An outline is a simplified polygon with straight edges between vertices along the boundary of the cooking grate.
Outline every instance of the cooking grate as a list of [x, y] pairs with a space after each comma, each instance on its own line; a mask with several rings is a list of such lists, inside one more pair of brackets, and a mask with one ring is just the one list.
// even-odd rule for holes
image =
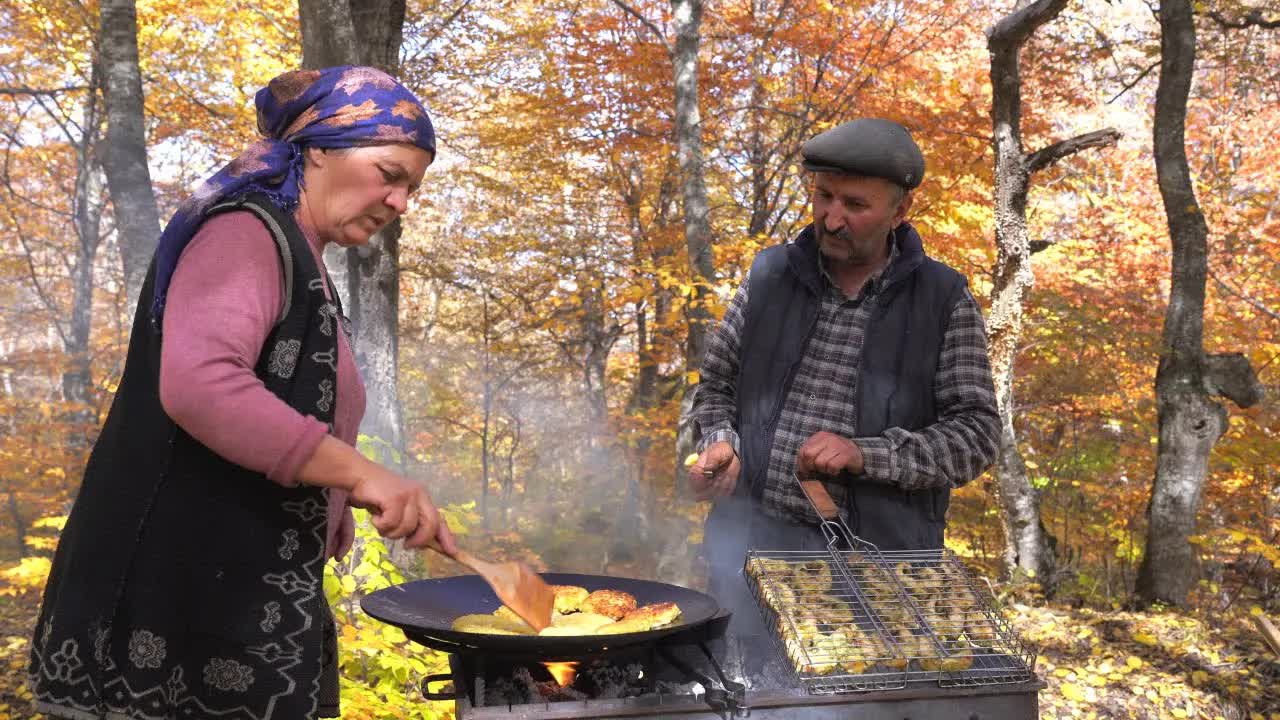
[[815, 695], [904, 688], [908, 683], [934, 683], [946, 687], [1028, 682], [1034, 678], [1035, 655], [1022, 644], [998, 612], [990, 594], [949, 550], [883, 551], [853, 535], [843, 523], [819, 483], [801, 483], [823, 520], [822, 529], [828, 540], [827, 551], [749, 551], [744, 572], [761, 612], [801, 686]]

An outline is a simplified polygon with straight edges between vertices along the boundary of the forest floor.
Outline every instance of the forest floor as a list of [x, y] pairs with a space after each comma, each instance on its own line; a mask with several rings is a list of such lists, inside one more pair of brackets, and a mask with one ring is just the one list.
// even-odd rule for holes
[[[1280, 660], [1265, 644], [1245, 612], [1225, 617], [1208, 618], [1179, 611], [1133, 612], [1064, 607], [1056, 604], [1012, 602], [1005, 606], [1006, 614], [1017, 633], [1038, 652], [1037, 673], [1047, 686], [1040, 694], [1041, 718], [1196, 718], [1231, 720], [1280, 720]], [[30, 693], [24, 684], [29, 642], [37, 611], [38, 594], [30, 591], [8, 596], [0, 585], [0, 720], [13, 720], [42, 717], [30, 711]]]

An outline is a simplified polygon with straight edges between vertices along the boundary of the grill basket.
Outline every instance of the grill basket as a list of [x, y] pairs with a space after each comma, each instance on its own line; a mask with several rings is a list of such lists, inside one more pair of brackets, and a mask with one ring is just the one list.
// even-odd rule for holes
[[744, 573], [766, 623], [800, 684], [815, 695], [904, 688], [909, 683], [935, 683], [944, 687], [1022, 683], [1034, 679], [1035, 655], [1015, 635], [996, 608], [993, 596], [949, 550], [883, 551], [853, 535], [839, 517], [820, 483], [809, 481], [800, 483], [823, 522], [821, 528], [828, 542], [826, 551], [749, 551]]

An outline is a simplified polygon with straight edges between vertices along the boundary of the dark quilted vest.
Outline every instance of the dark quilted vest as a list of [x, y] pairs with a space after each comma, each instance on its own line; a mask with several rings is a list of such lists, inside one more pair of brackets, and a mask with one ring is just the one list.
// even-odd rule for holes
[[[888, 271], [880, 292], [866, 300], [875, 304], [867, 325], [858, 378], [857, 435], [873, 437], [894, 426], [913, 431], [936, 422], [933, 381], [947, 322], [967, 283], [961, 274], [925, 256], [918, 233], [905, 222], [894, 232], [900, 255]], [[739, 489], [759, 499], [776, 425], [785, 398], [817, 321], [824, 286], [818, 263], [818, 250], [811, 225], [793, 243], [769, 248], [758, 255], [751, 270], [749, 296], [740, 351], [740, 373], [737, 385], [743, 473]], [[846, 512], [855, 534], [887, 550], [941, 547], [949, 492], [946, 488], [913, 492], [854, 478]]]

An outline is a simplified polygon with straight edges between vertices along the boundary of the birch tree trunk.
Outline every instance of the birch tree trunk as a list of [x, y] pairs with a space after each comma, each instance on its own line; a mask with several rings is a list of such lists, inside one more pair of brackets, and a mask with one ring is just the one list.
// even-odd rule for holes
[[96, 427], [97, 419], [93, 399], [90, 352], [90, 340], [93, 316], [93, 288], [94, 264], [101, 241], [101, 213], [104, 200], [102, 170], [97, 160], [98, 146], [100, 140], [101, 114], [97, 97], [100, 75], [95, 67], [81, 113], [82, 135], [77, 150], [76, 174], [72, 202], [77, 244], [71, 279], [73, 289], [70, 325], [64, 336], [64, 348], [71, 361], [62, 378], [64, 400], [72, 407], [69, 413], [70, 428], [67, 434], [68, 446], [84, 452], [90, 445], [90, 434]]
[[[366, 384], [366, 410], [361, 426], [361, 434], [369, 439], [377, 460], [403, 473], [405, 442], [398, 391], [398, 331], [400, 224], [398, 220], [381, 229], [364, 247], [326, 253], [327, 264], [343, 296], [345, 309], [353, 324], [355, 359]], [[405, 0], [299, 0], [299, 15], [302, 27], [304, 67], [315, 68], [339, 65], [368, 65], [378, 67], [393, 75], [397, 74], [405, 11]]]
[[135, 0], [105, 0], [101, 3], [99, 38], [107, 127], [104, 162], [121, 252], [129, 311], [135, 307], [161, 229], [158, 209], [149, 173], [145, 135], [144, 96], [139, 67]]
[[[672, 0], [675, 40], [672, 56], [674, 73], [675, 129], [678, 159], [681, 173], [685, 234], [694, 292], [689, 302], [685, 365], [688, 372], [697, 372], [701, 368], [712, 318], [706, 304], [710, 284], [714, 276], [708, 201], [703, 168], [702, 130], [699, 108], [698, 59], [703, 0]], [[683, 476], [681, 459], [693, 451], [694, 439], [690, 414], [695, 383], [689, 382], [681, 403], [675, 463], [677, 483]]]
[[1227, 410], [1211, 398], [1211, 394], [1225, 395], [1244, 408], [1261, 400], [1261, 388], [1247, 359], [1242, 356], [1206, 356], [1203, 347], [1203, 318], [1207, 269], [1207, 225], [1194, 194], [1185, 148], [1185, 116], [1196, 56], [1196, 37], [1191, 0], [1167, 0], [1160, 4], [1161, 63], [1154, 118], [1154, 149], [1158, 183], [1166, 213], [1172, 247], [1170, 301], [1166, 312], [1156, 386], [1159, 425], [1156, 474], [1148, 511], [1148, 538], [1135, 589], [1139, 603], [1183, 604], [1197, 576], [1197, 558], [1187, 538], [1194, 532], [1211, 450], [1227, 427]]
[[[403, 226], [398, 219], [375, 234], [365, 246], [345, 250], [331, 248], [325, 253], [326, 263], [353, 327], [353, 348], [357, 366], [366, 385], [366, 408], [360, 429], [365, 448], [377, 461], [402, 474], [405, 469], [405, 447], [401, 407], [398, 390], [399, 243]], [[341, 65], [369, 65], [397, 76], [405, 15], [405, 0], [299, 0], [299, 15], [302, 32], [304, 69]], [[389, 553], [393, 563], [405, 568], [415, 561], [417, 552], [404, 550], [402, 542], [390, 543]]]
[[995, 156], [995, 181], [997, 258], [994, 270], [988, 344], [1002, 424], [1001, 440], [995, 468], [997, 504], [1005, 533], [1004, 564], [1009, 577], [1035, 578], [1046, 592], [1052, 592], [1055, 581], [1055, 541], [1040, 518], [1040, 495], [1029, 479], [1026, 464], [1019, 449], [1015, 427], [1014, 366], [1022, 331], [1025, 299], [1034, 282], [1026, 210], [1031, 173], [1081, 149], [1114, 143], [1119, 134], [1112, 130], [1081, 136], [1030, 155], [1024, 151], [1021, 135], [1021, 80], [1019, 55], [1022, 48], [1038, 28], [1055, 18], [1065, 7], [1068, 0], [1040, 0], [1034, 3], [1023, 0], [987, 33], [991, 62], [993, 141]]

